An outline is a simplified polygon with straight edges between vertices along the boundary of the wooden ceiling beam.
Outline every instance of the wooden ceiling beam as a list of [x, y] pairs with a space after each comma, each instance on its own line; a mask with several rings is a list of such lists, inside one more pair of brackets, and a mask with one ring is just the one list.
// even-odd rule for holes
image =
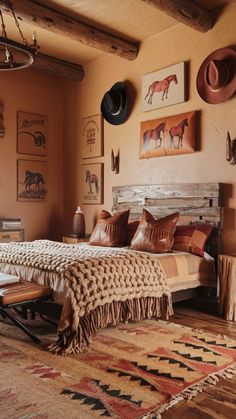
[[[46, 7], [35, 1], [23, 0], [10, 0], [17, 17], [23, 22], [48, 30], [60, 35], [82, 43], [87, 46], [93, 47], [105, 51], [105, 52], [117, 55], [128, 60], [134, 60], [138, 53], [138, 46], [134, 44], [119, 38], [78, 21], [66, 15]], [[3, 13], [12, 14], [7, 0], [0, 0], [0, 6]]]
[[214, 25], [215, 18], [214, 11], [210, 11], [202, 7], [192, 0], [141, 0], [146, 3], [169, 15], [170, 16], [196, 30], [202, 32], [206, 32], [211, 29]]
[[84, 68], [80, 65], [76, 64], [66, 61], [44, 54], [38, 53], [36, 56], [32, 67], [38, 70], [54, 75], [66, 78], [72, 80], [77, 81], [81, 81], [84, 77]]

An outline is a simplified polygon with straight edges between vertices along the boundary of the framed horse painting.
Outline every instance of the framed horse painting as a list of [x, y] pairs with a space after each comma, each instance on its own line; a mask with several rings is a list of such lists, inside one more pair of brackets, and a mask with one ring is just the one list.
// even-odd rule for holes
[[142, 109], [144, 112], [150, 110], [164, 107], [183, 102], [186, 100], [185, 75], [185, 64], [186, 63], [182, 62], [166, 68], [161, 69], [145, 75], [142, 78]]
[[82, 165], [82, 204], [103, 204], [104, 175], [104, 163], [95, 163], [93, 164], [86, 164]]
[[197, 114], [196, 111], [190, 112], [163, 118], [141, 122], [140, 127], [140, 159], [163, 156], [191, 153], [195, 151], [196, 147]]
[[17, 201], [46, 201], [47, 193], [47, 164], [45, 161], [27, 160], [17, 160]]

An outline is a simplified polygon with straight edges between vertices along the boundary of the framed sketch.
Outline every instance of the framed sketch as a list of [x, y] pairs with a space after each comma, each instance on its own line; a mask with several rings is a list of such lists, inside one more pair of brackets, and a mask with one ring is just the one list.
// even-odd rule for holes
[[95, 163], [93, 164], [86, 164], [82, 165], [82, 204], [101, 204], [103, 203], [104, 173], [104, 163]]
[[182, 62], [147, 74], [142, 77], [142, 108], [143, 112], [164, 107], [183, 102], [186, 100], [185, 77], [185, 64], [186, 63]]
[[17, 152], [21, 154], [37, 155], [42, 156], [47, 156], [48, 138], [48, 120], [46, 116], [35, 114], [23, 112], [17, 112]]
[[5, 135], [4, 117], [4, 107], [3, 103], [0, 103], [0, 137], [4, 137]]
[[89, 117], [88, 117], [81, 120], [81, 129], [80, 129], [82, 145], [82, 158], [90, 158], [103, 156], [103, 119], [101, 114]]
[[140, 159], [155, 157], [191, 153], [195, 151], [196, 147], [197, 111], [190, 112], [168, 117], [141, 122], [140, 127]]
[[47, 164], [45, 161], [27, 160], [17, 160], [17, 201], [46, 201], [47, 191]]

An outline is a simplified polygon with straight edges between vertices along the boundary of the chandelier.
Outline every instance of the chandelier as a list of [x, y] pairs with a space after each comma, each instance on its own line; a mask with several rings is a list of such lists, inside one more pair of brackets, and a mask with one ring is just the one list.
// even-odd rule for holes
[[33, 32], [32, 39], [33, 43], [29, 46], [24, 36], [10, 1], [9, 2], [9, 7], [11, 11], [15, 21], [20, 37], [22, 40], [23, 44], [9, 39], [7, 35], [6, 28], [1, 10], [0, 11], [0, 23], [1, 27], [0, 46], [0, 70], [13, 70], [22, 69], [27, 67], [33, 64], [34, 58], [37, 53], [39, 47], [37, 44], [36, 34], [37, 33]]

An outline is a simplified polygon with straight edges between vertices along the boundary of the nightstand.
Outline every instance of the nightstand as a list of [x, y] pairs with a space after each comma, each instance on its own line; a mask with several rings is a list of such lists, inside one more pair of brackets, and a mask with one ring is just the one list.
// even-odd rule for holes
[[24, 241], [24, 229], [4, 229], [0, 228], [0, 242], [6, 242], [4, 243], [11, 242], [17, 242]]
[[221, 315], [223, 314], [226, 320], [232, 320], [236, 321], [236, 255], [219, 255], [218, 265], [219, 275], [220, 294], [219, 299], [219, 312]]
[[84, 242], [88, 242], [89, 241], [89, 237], [91, 236], [87, 235], [85, 237], [81, 238], [77, 237], [77, 236], [72, 234], [68, 234], [68, 235], [63, 236], [63, 243], [71, 244], [75, 244]]

